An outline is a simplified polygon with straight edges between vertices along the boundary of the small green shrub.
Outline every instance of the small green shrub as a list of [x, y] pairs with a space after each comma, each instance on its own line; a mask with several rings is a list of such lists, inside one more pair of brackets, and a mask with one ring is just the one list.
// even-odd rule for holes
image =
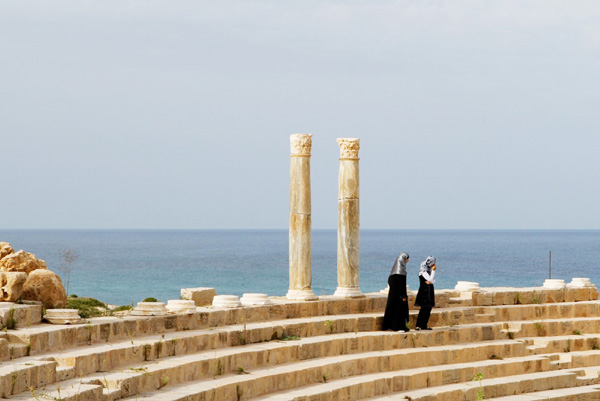
[[118, 306], [111, 310], [114, 312], [118, 312], [122, 311], [131, 310], [132, 308], [132, 306], [128, 305], [120, 305], [122, 306]]
[[[67, 309], [77, 309], [79, 314], [83, 318], [87, 318], [100, 316], [104, 315], [107, 307], [105, 303], [93, 298], [87, 298], [71, 297], [67, 299]], [[97, 309], [102, 307], [104, 310]]]
[[153, 297], [150, 297], [143, 299], [142, 302], [160, 302], [155, 298]]

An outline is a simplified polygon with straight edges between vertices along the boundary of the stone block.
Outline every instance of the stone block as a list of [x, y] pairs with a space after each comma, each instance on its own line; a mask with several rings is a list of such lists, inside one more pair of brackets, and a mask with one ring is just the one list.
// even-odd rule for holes
[[473, 305], [476, 306], [490, 306], [492, 305], [493, 299], [492, 293], [485, 291], [475, 291], [472, 295]]
[[181, 295], [182, 299], [187, 300], [193, 300], [197, 306], [202, 306], [211, 305], [216, 294], [215, 288], [203, 287], [198, 287], [196, 288], [191, 288], [181, 289]]

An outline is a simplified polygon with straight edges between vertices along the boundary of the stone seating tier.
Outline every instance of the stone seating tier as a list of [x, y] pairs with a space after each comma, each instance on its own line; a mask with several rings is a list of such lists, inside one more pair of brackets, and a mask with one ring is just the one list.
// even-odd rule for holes
[[[272, 305], [228, 309], [211, 307], [197, 308], [196, 312], [156, 316], [90, 319], [89, 323], [69, 327], [38, 324], [9, 331], [0, 337], [0, 360], [13, 359], [0, 364], [0, 389], [13, 399], [115, 400], [120, 399], [246, 399], [257, 397], [288, 400], [294, 392], [305, 391], [300, 399], [354, 399], [378, 397], [393, 392], [396, 398], [408, 391], [417, 393], [427, 387], [422, 399], [451, 399], [459, 394], [473, 400], [471, 376], [478, 369], [485, 375], [482, 384], [487, 398], [544, 389], [544, 380], [527, 374], [547, 375], [568, 389], [590, 387], [581, 396], [593, 395], [592, 386], [597, 385], [600, 360], [600, 302], [588, 300], [597, 297], [597, 290], [583, 282], [566, 285], [561, 296], [556, 290], [532, 289], [482, 289], [472, 291], [440, 290], [438, 307], [433, 310], [431, 321], [434, 331], [399, 333], [378, 331], [386, 299], [385, 295], [371, 294], [361, 299], [325, 297], [313, 302], [292, 302], [279, 298], [270, 298]], [[477, 294], [491, 294], [491, 305], [477, 305]], [[418, 311], [410, 310], [413, 325]]]

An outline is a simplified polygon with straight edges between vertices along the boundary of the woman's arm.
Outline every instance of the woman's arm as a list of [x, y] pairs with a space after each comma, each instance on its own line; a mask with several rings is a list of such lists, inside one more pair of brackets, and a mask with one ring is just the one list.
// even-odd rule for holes
[[423, 272], [422, 275], [425, 279], [428, 284], [434, 284], [435, 282], [435, 271], [432, 271], [431, 274], [427, 273], [428, 272]]

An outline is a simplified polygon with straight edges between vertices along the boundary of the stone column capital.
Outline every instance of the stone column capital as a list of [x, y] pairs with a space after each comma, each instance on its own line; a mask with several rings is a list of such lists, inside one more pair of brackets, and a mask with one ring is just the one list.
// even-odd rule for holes
[[345, 159], [345, 158], [350, 159], [358, 159], [358, 154], [360, 147], [360, 139], [356, 138], [337, 138], [337, 141], [340, 147], [340, 158]]
[[290, 134], [291, 156], [310, 156], [311, 152], [312, 140], [312, 134]]

